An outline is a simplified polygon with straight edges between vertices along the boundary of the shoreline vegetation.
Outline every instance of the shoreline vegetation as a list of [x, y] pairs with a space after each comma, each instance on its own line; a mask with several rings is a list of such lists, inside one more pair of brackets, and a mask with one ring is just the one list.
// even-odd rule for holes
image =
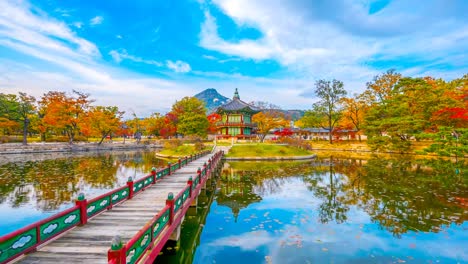
[[0, 144], [0, 155], [7, 154], [29, 154], [38, 153], [61, 152], [78, 152], [101, 151], [124, 150], [147, 149], [159, 149], [163, 146], [158, 144], [153, 143], [149, 144], [143, 143], [138, 144], [134, 142], [130, 143], [131, 142], [125, 143], [118, 142], [99, 144], [95, 142], [79, 143], [72, 144], [66, 143], [54, 142], [56, 143], [30, 143], [27, 145], [23, 145], [20, 143], [10, 143]]
[[[372, 151], [365, 141], [360, 142], [356, 141], [344, 141], [331, 143], [324, 141], [306, 141], [310, 147], [308, 150], [276, 142], [254, 143], [256, 142], [238, 142], [233, 144], [234, 151], [232, 150], [226, 155], [226, 159], [231, 160], [256, 160], [269, 159], [273, 160], [290, 159], [310, 159], [317, 156], [322, 156], [326, 153], [333, 156], [355, 156], [392, 155], [396, 154], [401, 155], [413, 155], [427, 157], [440, 157], [451, 158], [433, 153], [423, 153], [423, 149], [429, 147], [432, 142], [414, 142], [412, 150], [405, 152], [389, 151]], [[115, 140], [111, 142], [104, 142], [100, 145], [96, 142], [77, 142], [70, 144], [63, 142], [37, 142], [26, 145], [19, 143], [6, 143], [0, 144], [0, 155], [7, 154], [26, 154], [60, 152], [68, 152], [70, 153], [79, 152], [123, 150], [146, 149], [161, 149], [156, 155], [163, 158], [178, 158], [188, 156], [197, 152], [210, 149], [214, 146], [211, 142], [187, 144], [183, 144], [181, 140], [148, 140], [139, 142], [128, 140], [125, 143], [120, 140]], [[217, 142], [217, 146], [231, 146], [231, 141], [227, 142]], [[458, 158], [468, 158], [466, 156]]]

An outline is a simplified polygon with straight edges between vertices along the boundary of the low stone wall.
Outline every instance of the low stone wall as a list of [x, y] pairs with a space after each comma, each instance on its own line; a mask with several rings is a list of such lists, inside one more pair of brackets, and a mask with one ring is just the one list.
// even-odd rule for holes
[[225, 157], [224, 156], [225, 160], [232, 161], [238, 161], [253, 160], [257, 161], [258, 160], [263, 160], [268, 161], [268, 160], [272, 161], [281, 160], [306, 160], [313, 159], [317, 158], [317, 155], [313, 154], [315, 155], [301, 156], [285, 156], [265, 157]]
[[25, 154], [36, 153], [59, 152], [79, 152], [109, 150], [124, 150], [143, 149], [162, 148], [162, 145], [150, 144], [140, 144], [130, 143], [126, 144], [120, 143], [107, 143], [99, 145], [96, 143], [78, 143], [71, 145], [67, 143], [31, 143], [25, 146], [18, 143], [7, 143], [5, 144], [0, 144], [0, 155], [5, 154]]

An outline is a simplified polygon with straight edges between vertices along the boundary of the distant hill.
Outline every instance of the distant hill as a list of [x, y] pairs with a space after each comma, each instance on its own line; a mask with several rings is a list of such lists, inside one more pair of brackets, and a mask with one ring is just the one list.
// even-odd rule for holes
[[279, 111], [283, 112], [286, 117], [290, 118], [295, 121], [303, 117], [305, 113], [305, 110], [281, 110]]
[[[205, 104], [208, 110], [208, 113], [213, 112], [218, 107], [232, 100], [218, 93], [216, 89], [212, 88], [209, 88], [193, 96], [202, 101], [206, 103]], [[282, 112], [283, 112], [285, 116], [290, 118], [293, 120], [297, 120], [301, 118], [304, 114], [306, 112], [303, 110], [278, 110]]]
[[204, 101], [206, 106], [208, 110], [208, 112], [212, 112], [213, 111], [218, 107], [232, 100], [218, 93], [216, 89], [212, 88], [209, 88], [193, 96], [200, 100]]

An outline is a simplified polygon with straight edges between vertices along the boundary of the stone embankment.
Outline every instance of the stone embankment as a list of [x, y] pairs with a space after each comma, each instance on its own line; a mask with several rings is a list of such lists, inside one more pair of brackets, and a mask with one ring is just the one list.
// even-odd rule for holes
[[26, 154], [37, 153], [60, 152], [78, 152], [99, 151], [122, 150], [147, 149], [162, 148], [162, 146], [157, 144], [143, 144], [129, 143], [125, 144], [121, 143], [107, 143], [99, 145], [96, 143], [77, 143], [71, 145], [67, 143], [31, 143], [25, 146], [18, 143], [6, 143], [4, 144], [0, 144], [0, 155], [5, 154]]

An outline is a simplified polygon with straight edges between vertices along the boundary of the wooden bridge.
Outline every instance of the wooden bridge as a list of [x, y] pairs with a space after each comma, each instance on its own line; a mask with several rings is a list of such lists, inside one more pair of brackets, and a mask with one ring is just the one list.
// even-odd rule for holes
[[196, 203], [197, 196], [210, 176], [221, 163], [223, 152], [213, 153], [204, 153], [186, 158], [158, 171], [153, 168], [152, 173], [134, 182], [130, 177], [127, 185], [107, 193], [88, 201], [82, 196], [78, 198], [75, 206], [48, 218], [0, 238], [0, 263], [15, 261], [24, 263], [152, 263], [171, 236], [175, 240], [180, 233], [180, 225], [184, 218], [185, 213], [191, 205]]

